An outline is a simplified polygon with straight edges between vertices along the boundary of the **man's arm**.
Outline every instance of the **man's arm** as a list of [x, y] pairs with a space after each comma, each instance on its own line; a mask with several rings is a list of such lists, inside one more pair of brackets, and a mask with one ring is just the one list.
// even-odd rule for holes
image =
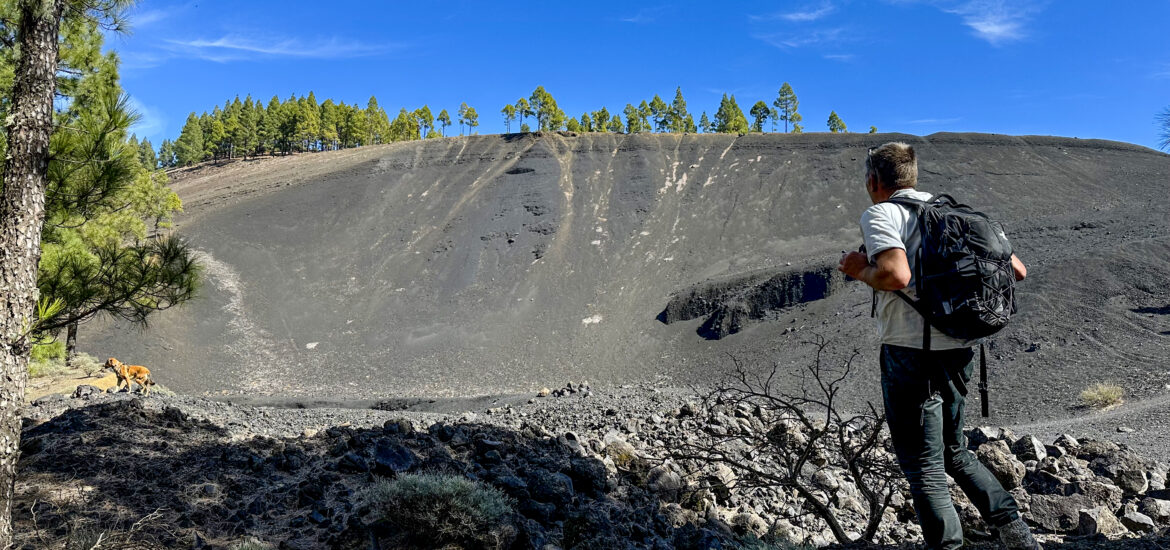
[[839, 262], [838, 270], [865, 283], [876, 290], [893, 291], [900, 290], [906, 287], [910, 282], [911, 274], [905, 250], [900, 248], [889, 248], [877, 254], [872, 265], [865, 254], [860, 252], [851, 252], [844, 255]]
[[1024, 280], [1027, 274], [1027, 270], [1026, 267], [1018, 257], [1013, 253], [1011, 257], [1011, 262], [1016, 282]]

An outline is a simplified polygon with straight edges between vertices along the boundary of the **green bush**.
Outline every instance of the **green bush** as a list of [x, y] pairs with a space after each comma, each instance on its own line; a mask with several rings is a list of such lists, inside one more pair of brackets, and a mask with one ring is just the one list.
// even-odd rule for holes
[[1096, 383], [1081, 392], [1080, 399], [1086, 406], [1097, 409], [1103, 409], [1115, 407], [1122, 403], [1123, 389], [1118, 385], [1106, 383]]
[[65, 342], [55, 340], [50, 342], [41, 344], [35, 344], [31, 351], [31, 359], [34, 361], [39, 361], [43, 362], [53, 360], [64, 360], [66, 356], [65, 347]]
[[55, 340], [47, 343], [35, 344], [32, 349], [28, 366], [30, 378], [37, 378], [61, 374], [65, 369], [65, 343]]
[[516, 530], [512, 523], [513, 509], [511, 500], [496, 488], [458, 476], [423, 474], [404, 474], [393, 480], [383, 480], [363, 492], [363, 498], [382, 522], [389, 524], [407, 543], [425, 547], [506, 548], [514, 538]]

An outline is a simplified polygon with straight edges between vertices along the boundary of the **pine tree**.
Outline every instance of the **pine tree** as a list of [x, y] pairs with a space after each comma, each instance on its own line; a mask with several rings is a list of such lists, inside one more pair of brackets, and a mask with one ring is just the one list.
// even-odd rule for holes
[[876, 134], [877, 132], [878, 131], [876, 126], [871, 125], [870, 128], [869, 133], [872, 134]]
[[715, 116], [714, 124], [716, 132], [725, 133], [747, 133], [750, 129], [748, 122], [742, 111], [737, 104], [734, 95], [728, 96], [724, 93], [720, 107]]
[[777, 121], [779, 120], [779, 113], [778, 108], [772, 107], [769, 112], [769, 117], [771, 121], [771, 130], [773, 133], [776, 132]]
[[600, 110], [592, 112], [593, 126], [595, 131], [604, 133], [609, 131], [610, 112], [603, 106]]
[[713, 129], [712, 125], [705, 111], [701, 115], [699, 127], [703, 133], [712, 133]]
[[838, 133], [847, 131], [846, 125], [838, 115], [833, 110], [828, 118], [827, 124], [828, 128], [831, 133]]
[[466, 117], [469, 107], [465, 102], [461, 104], [461, 105], [457, 113], [458, 115], [458, 121], [460, 125], [460, 136], [464, 135], [463, 128], [467, 121]]
[[318, 136], [320, 135], [320, 107], [313, 92], [311, 90], [307, 96], [300, 98], [297, 103], [297, 123], [295, 133], [295, 138], [300, 144], [303, 150], [308, 151], [319, 150]]
[[424, 106], [416, 110], [414, 114], [418, 122], [421, 136], [426, 137], [430, 132], [434, 124], [434, 118], [431, 111], [427, 105]]
[[654, 129], [658, 132], [663, 132], [667, 130], [668, 124], [668, 107], [659, 95], [655, 94], [649, 105], [650, 113], [654, 123]]
[[589, 113], [583, 113], [580, 118], [580, 127], [582, 132], [594, 132], [594, 127], [592, 119]]
[[147, 169], [152, 171], [158, 168], [158, 159], [152, 144], [149, 140], [143, 138], [139, 148], [139, 159], [141, 164]]
[[798, 113], [799, 102], [794, 91], [788, 82], [785, 82], [779, 90], [777, 99], [772, 103], [779, 111], [780, 119], [785, 122], [785, 132], [788, 133], [788, 123], [798, 124], [803, 118]]
[[521, 126], [521, 132], [526, 132], [527, 125], [524, 123], [524, 119], [535, 114], [526, 98], [520, 97], [515, 104], [517, 114], [520, 120]]
[[609, 132], [616, 133], [622, 133], [624, 130], [624, 126], [620, 117], [620, 116], [615, 115], [609, 120], [608, 127]]
[[406, 141], [419, 139], [420, 133], [418, 123], [418, 119], [404, 108], [402, 108], [397, 116], [390, 124], [390, 134], [393, 141]]
[[199, 119], [192, 111], [188, 117], [175, 144], [175, 149], [178, 165], [185, 166], [194, 164], [203, 160], [205, 151], [203, 133]]
[[465, 118], [468, 125], [468, 135], [474, 135], [478, 133], [473, 130], [479, 126], [478, 115], [474, 107], [468, 107], [468, 108], [465, 114]]
[[[378, 107], [372, 113], [368, 107], [365, 114], [366, 123], [369, 127], [366, 132], [374, 138], [374, 143], [380, 144], [387, 142], [390, 134], [390, 121], [387, 113], [384, 108]], [[437, 134], [432, 130], [428, 132], [427, 138]], [[429, 107], [427, 107], [424, 116], [430, 113]], [[433, 126], [433, 119], [428, 123]]]
[[[38, 263], [42, 258], [41, 246], [51, 173], [64, 157], [52, 154], [54, 129], [67, 127], [85, 112], [86, 107], [121, 103], [103, 101], [109, 97], [125, 98], [117, 92], [116, 56], [100, 56], [103, 29], [117, 32], [121, 27], [128, 2], [81, 2], [21, 0], [0, 5], [5, 12], [0, 27], [4, 45], [0, 52], [0, 97], [4, 97], [0, 110], [4, 148], [0, 202], [0, 299], [5, 311], [0, 317], [0, 442], [0, 548], [15, 547], [11, 517], [21, 436], [20, 408], [25, 401], [25, 387], [32, 333], [39, 330], [45, 316], [62, 311], [60, 304], [38, 299]], [[54, 113], [54, 102], [69, 104], [64, 113]], [[94, 52], [88, 67], [80, 52]], [[124, 145], [121, 138], [102, 145]]]
[[165, 139], [160, 146], [158, 154], [159, 163], [162, 168], [170, 168], [176, 166], [178, 163], [174, 143], [168, 139]]
[[278, 97], [274, 95], [270, 100], [265, 110], [263, 119], [260, 126], [260, 137], [265, 146], [273, 155], [278, 151], [285, 151], [282, 140], [283, 136], [282, 131], [283, 116], [281, 103]]
[[339, 126], [341, 119], [338, 107], [331, 98], [325, 100], [321, 105], [321, 132], [320, 137], [323, 147], [328, 150], [337, 150], [340, 146]]
[[752, 130], [756, 132], [763, 132], [763, 125], [769, 117], [771, 112], [768, 106], [764, 101], [760, 100], [751, 108], [750, 113], [754, 119], [752, 126]]
[[[668, 110], [667, 117], [669, 131], [676, 133], [693, 132], [694, 128], [693, 120], [688, 113], [685, 100], [681, 91], [681, 87], [677, 87], [675, 97]], [[688, 118], [691, 121], [689, 127], [687, 123]]]
[[512, 120], [516, 117], [516, 106], [509, 104], [504, 106], [500, 113], [504, 115], [506, 133], [511, 133], [510, 125]]
[[552, 95], [543, 88], [543, 86], [538, 86], [529, 99], [529, 104], [537, 119], [539, 131], [554, 131], [563, 128], [565, 117], [564, 112], [560, 109]]
[[237, 145], [242, 155], [245, 159], [250, 155], [255, 156], [258, 148], [258, 125], [257, 114], [254, 101], [249, 94], [242, 105], [237, 115], [240, 127], [236, 140]]
[[440, 131], [442, 136], [445, 137], [445, 128], [450, 126], [452, 124], [451, 119], [446, 109], [443, 109], [438, 116], [437, 120], [440, 126]]
[[566, 123], [566, 130], [570, 132], [575, 132], [579, 133], [583, 131], [578, 120], [570, 117]]
[[[385, 116], [383, 109], [379, 105], [375, 96], [371, 95], [367, 103], [367, 106], [363, 113], [365, 120], [364, 128], [365, 132], [364, 139], [364, 144], [377, 144], [381, 143], [386, 133], [386, 129], [382, 127], [381, 118]], [[429, 115], [429, 108], [427, 112]]]
[[646, 101], [642, 100], [638, 108], [639, 116], [639, 125], [644, 131], [653, 132], [654, 128], [650, 123], [650, 118], [653, 114], [652, 110]]
[[640, 123], [640, 114], [637, 108], [633, 105], [628, 103], [623, 112], [626, 119], [626, 131], [631, 134], [643, 131], [643, 129]]

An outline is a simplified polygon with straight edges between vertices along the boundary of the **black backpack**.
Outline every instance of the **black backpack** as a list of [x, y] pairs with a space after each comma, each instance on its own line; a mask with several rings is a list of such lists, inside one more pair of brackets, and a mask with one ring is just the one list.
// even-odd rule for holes
[[[950, 195], [940, 194], [927, 201], [903, 197], [890, 198], [886, 201], [904, 206], [915, 212], [921, 235], [921, 243], [916, 256], [915, 291], [918, 299], [914, 300], [900, 290], [895, 293], [924, 317], [923, 350], [930, 350], [930, 326], [954, 338], [968, 340], [979, 339], [992, 335], [1006, 326], [1016, 309], [1014, 290], [1015, 277], [1011, 259], [1013, 251], [1001, 225], [984, 214], [957, 202]], [[985, 350], [981, 344], [981, 388], [983, 416], [988, 416]], [[952, 380], [964, 395], [966, 389], [961, 377], [951, 375]]]

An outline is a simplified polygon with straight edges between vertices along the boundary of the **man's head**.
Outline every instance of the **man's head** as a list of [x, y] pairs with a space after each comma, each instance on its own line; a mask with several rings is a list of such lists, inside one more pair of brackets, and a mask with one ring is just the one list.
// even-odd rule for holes
[[910, 145], [900, 142], [890, 142], [869, 151], [866, 160], [866, 179], [867, 189], [874, 203], [884, 200], [891, 194], [900, 189], [916, 187], [918, 170], [915, 152]]

